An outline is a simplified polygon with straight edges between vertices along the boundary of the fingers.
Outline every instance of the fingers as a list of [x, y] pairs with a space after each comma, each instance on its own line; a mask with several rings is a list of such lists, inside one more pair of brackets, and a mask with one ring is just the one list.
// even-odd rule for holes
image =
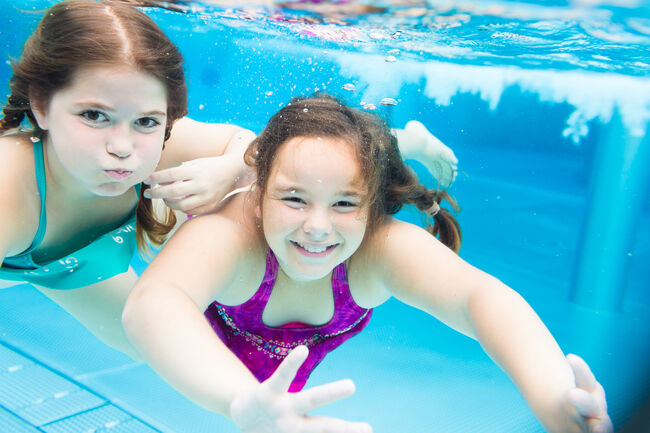
[[429, 162], [428, 168], [431, 173], [436, 179], [441, 187], [446, 188], [450, 186], [454, 181], [456, 177], [457, 169], [455, 164], [452, 164], [441, 160]]
[[305, 414], [311, 411], [344, 398], [351, 396], [355, 391], [354, 383], [350, 380], [346, 379], [311, 388], [303, 391], [295, 395], [294, 403], [294, 407], [297, 413]]
[[586, 362], [576, 355], [570, 353], [566, 358], [573, 371], [574, 375], [575, 375], [576, 387], [584, 390], [590, 393], [596, 391], [598, 387], [598, 383]]
[[191, 163], [184, 163], [180, 166], [174, 167], [158, 171], [151, 174], [144, 182], [145, 184], [153, 186], [157, 184], [175, 182], [189, 180], [193, 178], [194, 170]]
[[577, 411], [582, 417], [593, 418], [600, 416], [602, 414], [602, 410], [595, 397], [586, 391], [578, 388], [574, 388], [569, 391], [568, 396], [569, 402], [575, 407]]
[[177, 182], [170, 184], [149, 188], [145, 192], [145, 197], [153, 199], [181, 199], [188, 195], [195, 194], [197, 191], [193, 181], [185, 181], [183, 182]]
[[306, 418], [304, 425], [299, 431], [302, 433], [372, 433], [372, 427], [366, 423], [356, 422], [351, 422], [333, 418], [321, 417]]
[[190, 215], [200, 215], [211, 212], [214, 208], [214, 206], [210, 204], [206, 204], [204, 200], [199, 196], [192, 195], [181, 199], [164, 199], [165, 204], [170, 208], [184, 213]]
[[265, 381], [272, 392], [286, 392], [296, 375], [298, 370], [307, 358], [308, 354], [308, 348], [305, 346], [297, 346], [285, 358], [271, 377]]
[[613, 425], [609, 417], [605, 415], [605, 419], [589, 420], [588, 423], [590, 433], [613, 433]]
[[586, 362], [576, 355], [570, 353], [566, 358], [573, 371], [575, 376], [576, 388], [570, 390], [568, 394], [568, 400], [575, 408], [579, 415], [586, 418], [589, 433], [609, 433], [613, 432], [613, 425], [607, 413], [607, 405], [605, 396], [605, 392], [602, 386], [595, 378]]

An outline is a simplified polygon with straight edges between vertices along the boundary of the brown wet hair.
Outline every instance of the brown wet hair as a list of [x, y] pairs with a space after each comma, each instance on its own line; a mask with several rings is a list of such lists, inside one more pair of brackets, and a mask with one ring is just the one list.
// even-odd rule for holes
[[[56, 4], [47, 10], [37, 28], [24, 45], [20, 58], [12, 63], [13, 75], [9, 83], [11, 92], [0, 120], [0, 133], [19, 127], [25, 118], [31, 123], [36, 137], [41, 137], [47, 133], [39, 129], [30, 104], [35, 103], [41, 110], [46, 111], [53, 94], [71, 84], [76, 71], [81, 67], [127, 65], [157, 78], [164, 85], [167, 95], [167, 122], [165, 126], [165, 141], [169, 138], [174, 122], [187, 114], [187, 90], [181, 53], [151, 18], [134, 6], [143, 6], [148, 2], [108, 0], [68, 0]], [[176, 222], [173, 212], [169, 211], [159, 220], [154, 214], [151, 201], [142, 195], [142, 187], [136, 212], [137, 217], [136, 232], [139, 248], [143, 249], [147, 238], [153, 243], [159, 245], [164, 241]]]
[[444, 189], [429, 189], [420, 183], [411, 168], [404, 163], [395, 138], [384, 121], [375, 115], [348, 107], [336, 98], [323, 94], [294, 98], [270, 119], [266, 127], [247, 149], [245, 156], [246, 163], [255, 168], [257, 174], [256, 187], [259, 201], [266, 190], [273, 163], [281, 146], [294, 137], [328, 137], [340, 139], [354, 146], [367, 189], [363, 204], [368, 206], [368, 234], [390, 215], [396, 214], [405, 204], [411, 204], [433, 219], [433, 224], [427, 224], [427, 230], [455, 252], [459, 251], [462, 238], [459, 223], [448, 209], [439, 205], [445, 200], [457, 213], [458, 207], [454, 199]]

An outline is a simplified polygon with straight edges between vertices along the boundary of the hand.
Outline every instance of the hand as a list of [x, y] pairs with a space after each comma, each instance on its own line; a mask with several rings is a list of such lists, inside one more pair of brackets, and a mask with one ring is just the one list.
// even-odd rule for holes
[[207, 213], [213, 211], [226, 194], [232, 190], [235, 184], [239, 179], [223, 173], [234, 173], [232, 160], [223, 156], [194, 159], [178, 166], [158, 171], [149, 176], [144, 183], [150, 186], [145, 192], [146, 197], [163, 199], [166, 205], [171, 208], [192, 215]]
[[406, 125], [403, 131], [398, 134], [399, 147], [404, 159], [413, 159], [417, 160], [426, 166], [431, 173], [438, 181], [441, 187], [446, 188], [450, 186], [454, 181], [456, 177], [458, 160], [451, 149], [434, 136], [421, 122], [414, 120], [410, 120]]
[[354, 384], [349, 380], [343, 380], [315, 387], [296, 393], [287, 393], [288, 389], [299, 368], [307, 358], [308, 350], [305, 346], [298, 346], [286, 357], [272, 376], [257, 387], [238, 396], [231, 402], [231, 418], [244, 433], [372, 433], [371, 427], [364, 423], [355, 423], [333, 418], [305, 416], [308, 412], [354, 394]]
[[576, 387], [570, 390], [567, 395], [569, 403], [574, 407], [580, 417], [579, 423], [582, 427], [581, 431], [589, 433], [613, 433], [613, 426], [607, 412], [607, 407], [604, 389], [596, 380], [588, 365], [579, 357], [569, 353], [567, 360], [572, 369], [575, 376]]

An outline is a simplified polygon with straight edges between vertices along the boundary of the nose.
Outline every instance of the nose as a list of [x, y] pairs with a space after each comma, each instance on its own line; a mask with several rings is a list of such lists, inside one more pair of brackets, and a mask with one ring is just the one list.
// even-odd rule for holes
[[329, 213], [325, 209], [311, 208], [313, 209], [306, 210], [307, 214], [303, 224], [303, 230], [308, 236], [310, 240], [317, 241], [321, 241], [326, 239], [332, 231], [332, 224]]
[[132, 154], [134, 147], [134, 142], [130, 128], [126, 125], [117, 125], [108, 132], [108, 136], [106, 142], [106, 148], [107, 152], [119, 158], [126, 158]]

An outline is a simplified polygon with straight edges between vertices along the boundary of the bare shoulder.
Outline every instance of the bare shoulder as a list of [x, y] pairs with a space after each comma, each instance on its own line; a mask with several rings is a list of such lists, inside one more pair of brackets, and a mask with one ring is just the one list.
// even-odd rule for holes
[[16, 177], [25, 176], [24, 169], [30, 167], [33, 174], [34, 159], [33, 145], [29, 134], [21, 133], [8, 134], [0, 135], [0, 159], [2, 166], [2, 170], [0, 170], [0, 175], [5, 179], [12, 174]]
[[248, 222], [220, 213], [215, 213], [195, 217], [184, 223], [161, 250], [140, 279], [142, 282], [163, 281], [180, 286], [201, 306], [205, 307], [215, 299], [221, 302], [236, 304], [238, 300], [244, 301], [248, 289], [255, 286], [263, 276], [265, 252], [265, 244], [253, 221]]
[[349, 260], [348, 277], [351, 293], [356, 303], [365, 308], [373, 308], [388, 300], [392, 295], [387, 282], [387, 276], [392, 274], [395, 263], [392, 259], [393, 255], [399, 256], [401, 243], [396, 241], [402, 232], [406, 233], [418, 227], [405, 223], [388, 216], [364, 241], [360, 247]]
[[29, 246], [38, 226], [40, 211], [40, 198], [36, 184], [35, 174], [33, 145], [28, 135], [21, 133], [7, 134], [0, 136], [0, 185], [0, 202], [2, 202], [2, 212], [0, 212], [0, 253], [4, 256], [10, 256], [21, 252]]
[[378, 226], [352, 258], [352, 264], [360, 271], [357, 279], [362, 281], [360, 287], [366, 286], [365, 293], [372, 293], [371, 299], [385, 300], [393, 296], [410, 298], [413, 294], [408, 292], [421, 290], [424, 285], [431, 287], [430, 281], [444, 282], [451, 273], [456, 274], [467, 268], [467, 264], [436, 238], [419, 226], [388, 217], [383, 223]]

